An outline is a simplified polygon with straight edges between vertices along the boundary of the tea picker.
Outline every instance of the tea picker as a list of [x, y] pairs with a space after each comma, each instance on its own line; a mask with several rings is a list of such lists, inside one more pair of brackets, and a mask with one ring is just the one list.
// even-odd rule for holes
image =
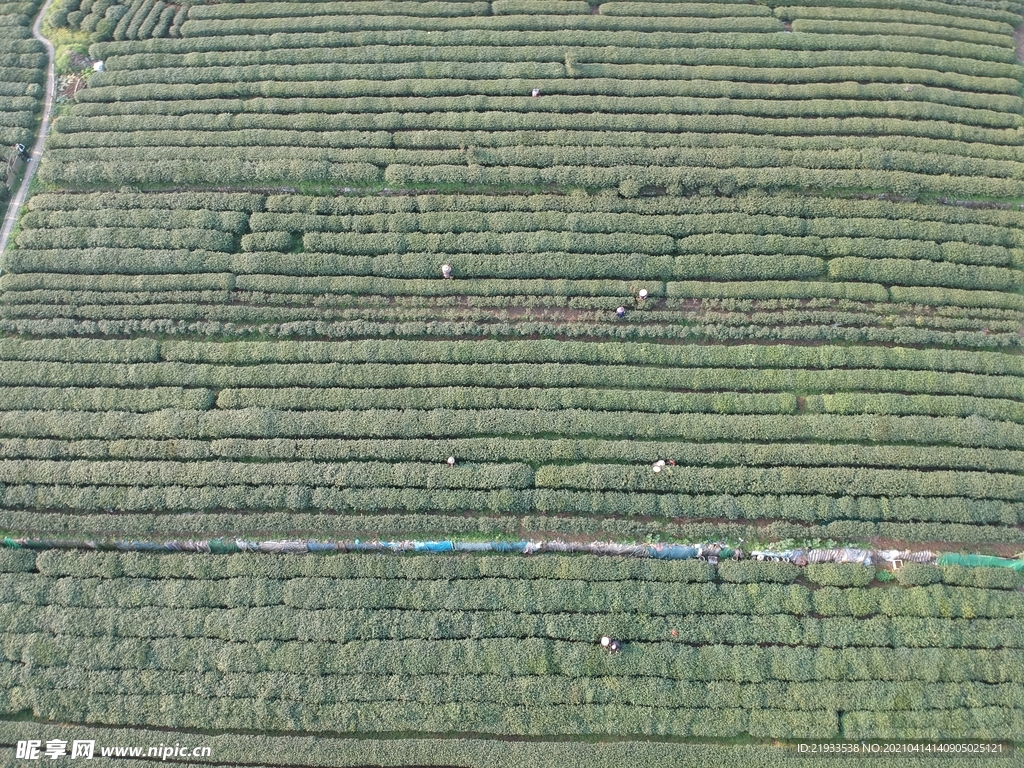
[[451, 468], [455, 467], [456, 461], [454, 456], [449, 456], [446, 462], [448, 467]]
[[614, 639], [608, 636], [603, 636], [601, 639], [601, 644], [604, 649], [608, 650], [609, 654], [615, 654], [621, 652], [621, 641]]
[[443, 264], [441, 268], [442, 275], [444, 279], [452, 279], [453, 275], [452, 266], [447, 264]]
[[619, 306], [616, 311], [616, 313], [617, 317], [622, 318], [626, 315], [626, 310], [624, 306]]

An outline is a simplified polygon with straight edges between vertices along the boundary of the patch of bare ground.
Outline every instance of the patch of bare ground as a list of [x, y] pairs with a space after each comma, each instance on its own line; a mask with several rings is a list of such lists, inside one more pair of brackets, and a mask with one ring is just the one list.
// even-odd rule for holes
[[82, 87], [84, 87], [85, 82], [80, 74], [61, 75], [58, 79], [56, 96], [58, 103], [64, 103], [72, 101]]

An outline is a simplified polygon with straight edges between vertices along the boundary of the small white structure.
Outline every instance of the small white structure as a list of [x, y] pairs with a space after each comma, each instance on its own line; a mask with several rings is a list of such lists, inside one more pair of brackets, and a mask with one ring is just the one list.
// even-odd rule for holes
[[454, 467], [456, 463], [455, 457], [453, 456], [449, 456], [446, 463], [450, 467]]
[[642, 301], [646, 299], [648, 295], [648, 291], [645, 289], [641, 289], [638, 294], [638, 298]]
[[93, 63], [93, 70], [96, 72], [101, 72], [105, 71], [104, 61], [100, 60]]
[[451, 265], [445, 264], [440, 267], [444, 279], [452, 279], [453, 275]]

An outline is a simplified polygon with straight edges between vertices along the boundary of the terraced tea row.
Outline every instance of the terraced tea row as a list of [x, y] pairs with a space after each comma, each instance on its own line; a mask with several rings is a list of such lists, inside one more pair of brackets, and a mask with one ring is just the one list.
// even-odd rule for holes
[[[341, 768], [365, 765], [368, 759], [380, 764], [417, 765], [432, 760], [479, 768], [513, 768], [528, 763], [540, 766], [561, 766], [578, 760], [599, 768], [612, 768], [634, 760], [655, 768], [694, 768], [711, 763], [731, 768], [786, 759], [794, 753], [796, 745], [679, 743], [624, 739], [599, 743], [577, 739], [544, 740], [522, 739], [506, 741], [478, 736], [459, 738], [368, 738], [230, 734], [214, 735], [199, 730], [174, 730], [142, 728], [125, 729], [37, 722], [0, 722], [0, 737], [11, 744], [24, 739], [79, 739], [96, 742], [96, 754], [130, 754], [128, 750], [137, 749], [140, 756], [152, 749], [158, 758], [171, 733], [182, 744], [209, 745], [210, 757], [193, 759], [192, 764], [201, 765], [226, 761], [243, 762], [256, 753], [280, 766], [301, 766], [310, 763]], [[911, 745], [918, 765], [929, 767], [963, 768], [977, 763], [977, 753], [926, 755]], [[844, 758], [846, 765], [894, 768], [906, 762], [906, 756], [892, 757], [868, 753]], [[823, 768], [834, 763], [835, 757], [804, 756], [800, 763], [808, 768]], [[1010, 752], [1007, 744], [994, 744], [992, 750]], [[329, 757], [317, 758], [321, 752], [329, 753]]]
[[[442, 196], [329, 198], [210, 194], [37, 195], [2, 281], [7, 329], [36, 335], [165, 334], [316, 336], [546, 336], [639, 339], [764, 339], [954, 345], [961, 347], [1017, 347], [1022, 304], [1014, 287], [1020, 282], [1019, 213], [1011, 211], [968, 211], [952, 207], [759, 195], [722, 199], [627, 200], [613, 196]], [[436, 279], [442, 262], [451, 265], [454, 281]], [[612, 313], [624, 303], [631, 309], [624, 323]], [[642, 287], [648, 300], [634, 298]]]
[[[572, 733], [829, 738], [1005, 738], [1020, 729], [1024, 673], [1013, 628], [1023, 604], [1003, 573], [1000, 590], [942, 585], [891, 588], [794, 585], [795, 567], [755, 563], [725, 563], [717, 570], [703, 563], [641, 563], [585, 557], [514, 560], [498, 557], [421, 558], [244, 556], [216, 557], [4, 552], [2, 580], [13, 599], [1, 608], [8, 712], [27, 707], [38, 717], [112, 725], [322, 731], [488, 733], [526, 736]], [[864, 583], [873, 573], [857, 566], [809, 568], [805, 577], [827, 583]], [[595, 640], [609, 631], [627, 640], [622, 655], [608, 657]], [[76, 692], [61, 684], [73, 659], [89, 692]], [[957, 583], [963, 568], [933, 572]], [[170, 613], [175, 629], [147, 618]], [[766, 578], [778, 585], [735, 583]], [[132, 677], [131, 695], [121, 688]]]
[[180, 37], [180, 29], [188, 14], [190, 3], [174, 4], [166, 3], [161, 0], [128, 0], [122, 3], [115, 0], [58, 0], [50, 22], [54, 27], [87, 33], [95, 40], [140, 40], [165, 37]]
[[18, 143], [31, 147], [44, 92], [47, 56], [43, 45], [32, 37], [31, 28], [36, 15], [42, 4], [42, 0], [3, 0], [0, 4], [0, 148], [0, 212], [2, 212], [15, 178], [8, 178], [8, 173], [14, 169], [13, 160], [18, 154], [10, 149]]
[[[9, 509], [125, 512], [107, 522], [110, 530], [136, 530], [134, 515], [186, 509], [220, 512], [281, 508], [324, 515], [334, 511], [541, 513], [604, 518], [624, 517], [776, 519], [804, 524], [855, 523], [863, 534], [878, 535], [882, 524], [904, 539], [930, 525], [935, 538], [980, 541], [1019, 540], [1024, 491], [1019, 474], [1024, 438], [1019, 402], [1021, 358], [1013, 355], [895, 348], [623, 345], [588, 342], [458, 342], [401, 341], [241, 343], [137, 340], [9, 340], [0, 345], [0, 380], [11, 392], [0, 413], [0, 503]], [[673, 459], [661, 474], [650, 471], [658, 459]]]
[[[674, 192], [716, 189], [727, 194], [750, 188], [872, 189], [914, 195], [1020, 198], [1023, 174], [1014, 136], [1022, 123], [1013, 30], [1020, 18], [1007, 10], [938, 2], [907, 3], [878, 17], [851, 7], [834, 19], [815, 6], [770, 8], [737, 3], [561, 3], [561, 12], [523, 3], [336, 3], [195, 5], [171, 15], [172, 5], [140, 0], [132, 5], [109, 5], [101, 21], [96, 9], [62, 10], [64, 20], [100, 38], [91, 51], [107, 65], [80, 94], [72, 114], [60, 120], [40, 177], [49, 184], [82, 189], [97, 184], [199, 184], [211, 177], [238, 183], [321, 181], [374, 187], [423, 185], [613, 187], [632, 197], [652, 183]], [[201, 160], [193, 150], [196, 132], [204, 135]], [[259, 158], [246, 154], [249, 146], [260, 146]]]

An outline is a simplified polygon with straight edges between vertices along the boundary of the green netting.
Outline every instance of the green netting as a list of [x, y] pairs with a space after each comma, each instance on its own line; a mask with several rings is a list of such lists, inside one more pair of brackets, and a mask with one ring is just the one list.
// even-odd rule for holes
[[948, 553], [939, 556], [937, 562], [938, 566], [955, 565], [973, 567], [996, 567], [1013, 569], [1018, 572], [1024, 572], [1024, 560], [1020, 560], [973, 554], [967, 555]]

